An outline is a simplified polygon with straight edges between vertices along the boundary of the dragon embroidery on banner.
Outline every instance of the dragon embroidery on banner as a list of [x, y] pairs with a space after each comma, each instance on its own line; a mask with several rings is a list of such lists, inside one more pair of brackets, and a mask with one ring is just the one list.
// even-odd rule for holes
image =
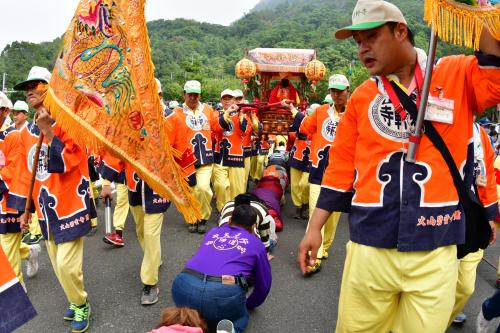
[[81, 32], [85, 32], [86, 34], [95, 36], [99, 33], [109, 38], [111, 34], [110, 12], [108, 7], [105, 3], [104, 5], [102, 0], [99, 0], [95, 7], [90, 6], [89, 13], [88, 15], [78, 15], [78, 30]]
[[[131, 107], [131, 100], [135, 93], [129, 69], [124, 64], [124, 52], [127, 48], [126, 39], [122, 37], [124, 33], [118, 26], [114, 35], [110, 24], [111, 10], [100, 0], [94, 7], [90, 6], [88, 16], [78, 15], [77, 20], [79, 35], [77, 41], [69, 51], [66, 65], [79, 80], [75, 83], [74, 88], [82, 92], [92, 101], [100, 107], [104, 107], [107, 113], [111, 115]], [[107, 94], [112, 94], [112, 98], [104, 98]], [[94, 46], [88, 48], [89, 44]]]
[[198, 203], [194, 197], [180, 167], [175, 163], [175, 158], [179, 153], [171, 146], [163, 125], [163, 111], [157, 91], [145, 16], [145, 0], [79, 0], [79, 4], [63, 39], [63, 45], [55, 66], [44, 100], [44, 104], [63, 131], [75, 140], [78, 144], [96, 152], [106, 151], [125, 162], [160, 196], [173, 202], [189, 223], [196, 222], [199, 218]]

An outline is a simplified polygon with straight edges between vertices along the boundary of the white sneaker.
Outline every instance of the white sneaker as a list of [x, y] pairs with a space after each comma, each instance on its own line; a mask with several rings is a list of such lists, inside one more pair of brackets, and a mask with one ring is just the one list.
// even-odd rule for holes
[[33, 277], [37, 274], [39, 266], [38, 259], [39, 253], [41, 252], [41, 248], [39, 244], [35, 244], [30, 246], [30, 250], [29, 257], [27, 261], [27, 269], [26, 274], [29, 278]]
[[481, 307], [481, 310], [478, 315], [476, 321], [476, 332], [479, 333], [487, 333], [491, 331], [495, 322], [493, 320], [489, 321], [484, 317], [483, 312]]
[[221, 320], [218, 324], [216, 330], [217, 333], [234, 333], [234, 326], [232, 322], [230, 320], [224, 319], [225, 320]]

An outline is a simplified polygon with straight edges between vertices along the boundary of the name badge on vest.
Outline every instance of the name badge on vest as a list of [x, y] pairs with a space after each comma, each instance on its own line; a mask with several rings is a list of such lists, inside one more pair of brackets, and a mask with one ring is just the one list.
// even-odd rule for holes
[[449, 124], [453, 124], [454, 116], [454, 100], [430, 96], [429, 95], [427, 109], [425, 115], [425, 120]]

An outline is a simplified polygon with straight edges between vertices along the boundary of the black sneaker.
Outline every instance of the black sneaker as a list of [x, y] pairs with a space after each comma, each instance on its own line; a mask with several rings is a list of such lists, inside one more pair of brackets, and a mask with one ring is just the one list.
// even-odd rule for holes
[[141, 305], [152, 305], [158, 302], [158, 299], [159, 289], [156, 285], [150, 286], [152, 285], [144, 285], [142, 292], [141, 299]]
[[198, 222], [191, 224], [188, 225], [188, 230], [190, 233], [194, 233], [198, 232]]
[[203, 234], [206, 233], [207, 229], [207, 221], [205, 220], [200, 220], [202, 221], [198, 223], [197, 231], [199, 234]]
[[30, 245], [38, 244], [41, 240], [44, 237], [40, 234], [41, 235], [31, 235], [30, 233], [30, 236], [24, 240], [23, 241], [25, 244]]
[[96, 233], [97, 231], [97, 227], [91, 227], [91, 229], [89, 232], [86, 236], [89, 237], [93, 237]]
[[22, 237], [22, 242], [26, 242], [31, 236], [31, 233], [29, 232], [25, 232]]

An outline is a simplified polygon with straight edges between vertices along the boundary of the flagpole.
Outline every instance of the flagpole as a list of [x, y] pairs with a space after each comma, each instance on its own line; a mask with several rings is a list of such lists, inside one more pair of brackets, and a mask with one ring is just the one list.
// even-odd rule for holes
[[415, 163], [415, 157], [418, 146], [422, 133], [425, 116], [432, 77], [434, 64], [436, 56], [437, 43], [438, 39], [436, 31], [433, 27], [431, 33], [426, 69], [423, 86], [422, 89], [418, 114], [416, 121], [415, 131], [411, 134], [408, 149], [408, 153], [406, 157], [406, 161], [411, 163]]
[[32, 194], [36, 177], [39, 161], [39, 156], [41, 149], [42, 144], [44, 139], [44, 135], [40, 132], [39, 136], [35, 151], [33, 164], [32, 165], [32, 170], [30, 182], [29, 191], [27, 196], [27, 200], [25, 206], [24, 215], [24, 217], [25, 229], [27, 226], [26, 222], [30, 223], [28, 218], [31, 208]]

